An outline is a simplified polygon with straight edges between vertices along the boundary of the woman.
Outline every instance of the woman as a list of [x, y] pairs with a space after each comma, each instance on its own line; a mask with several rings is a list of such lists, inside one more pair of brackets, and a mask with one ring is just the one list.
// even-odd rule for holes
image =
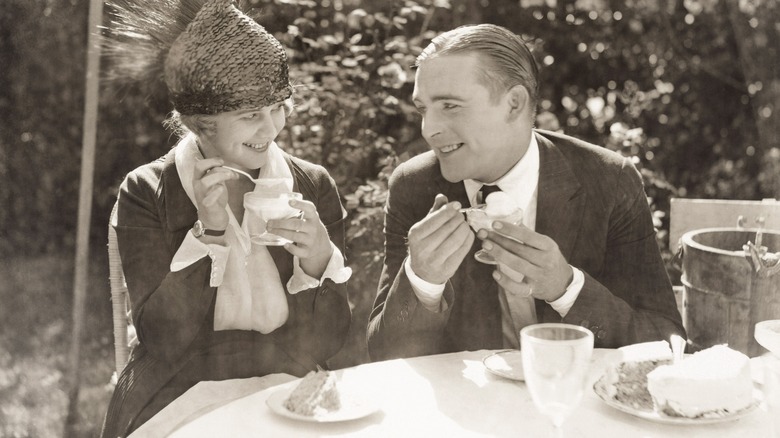
[[[334, 182], [324, 168], [286, 154], [273, 141], [284, 126], [292, 92], [287, 73], [287, 59], [283, 47], [258, 24], [238, 10], [229, 0], [209, 0], [205, 5], [156, 2], [117, 6], [108, 47], [119, 71], [133, 80], [155, 75], [155, 66], [160, 66], [175, 109], [167, 123], [182, 136], [176, 146], [163, 157], [131, 172], [120, 187], [115, 227], [139, 342], [120, 376], [105, 419], [102, 437], [126, 436], [199, 381], [250, 377], [285, 372], [297, 376], [326, 365], [326, 360], [338, 351], [345, 340], [350, 320], [345, 284], [352, 272], [344, 266], [344, 212]], [[289, 202], [302, 213], [292, 218], [268, 221], [267, 230], [290, 240], [281, 248], [253, 244], [247, 233], [243, 197], [257, 188], [253, 181], [223, 166], [244, 170], [257, 178], [280, 178], [293, 191], [302, 193], [302, 199]], [[137, 37], [153, 33], [157, 44], [151, 51], [147, 39]], [[155, 30], [144, 17], [159, 17]], [[180, 17], [191, 10], [194, 17]]]

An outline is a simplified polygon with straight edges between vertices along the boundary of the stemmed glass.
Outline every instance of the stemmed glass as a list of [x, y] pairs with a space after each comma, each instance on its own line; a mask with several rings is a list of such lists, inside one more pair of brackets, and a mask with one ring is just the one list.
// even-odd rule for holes
[[540, 412], [551, 419], [558, 438], [563, 438], [563, 423], [581, 401], [586, 383], [594, 342], [593, 333], [586, 328], [574, 325], [558, 323], [545, 323], [527, 326], [520, 331], [521, 351], [525, 381], [534, 402]]

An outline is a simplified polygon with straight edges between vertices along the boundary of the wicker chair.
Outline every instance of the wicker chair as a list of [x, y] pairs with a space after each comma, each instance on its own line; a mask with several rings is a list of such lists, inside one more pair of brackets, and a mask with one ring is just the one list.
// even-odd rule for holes
[[116, 377], [121, 373], [128, 361], [131, 348], [137, 343], [135, 332], [131, 317], [128, 290], [123, 271], [117, 242], [117, 238], [115, 229], [117, 204], [115, 204], [112, 210], [108, 232], [109, 278], [110, 284], [112, 305], [115, 357]]

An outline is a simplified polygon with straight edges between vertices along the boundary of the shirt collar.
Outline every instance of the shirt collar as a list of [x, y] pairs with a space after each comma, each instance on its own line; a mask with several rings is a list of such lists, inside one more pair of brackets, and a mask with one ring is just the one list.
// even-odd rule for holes
[[[524, 210], [532, 199], [537, 187], [538, 181], [540, 162], [539, 149], [537, 141], [534, 134], [532, 133], [528, 149], [518, 162], [503, 176], [496, 181], [500, 189], [518, 201], [518, 203]], [[476, 200], [477, 194], [484, 183], [470, 179], [466, 179], [464, 184], [468, 198], [473, 206]]]

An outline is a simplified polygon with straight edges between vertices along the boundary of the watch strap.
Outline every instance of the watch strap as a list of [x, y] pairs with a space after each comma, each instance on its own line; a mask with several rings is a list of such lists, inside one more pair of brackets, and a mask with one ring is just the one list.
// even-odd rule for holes
[[222, 236], [225, 234], [226, 230], [219, 230], [205, 229], [204, 227], [204, 233], [205, 235], [214, 236]]
[[217, 236], [222, 236], [225, 234], [225, 230], [215, 230], [206, 228], [201, 220], [197, 220], [193, 226], [192, 231], [193, 235], [197, 238], [204, 236], [202, 235]]

